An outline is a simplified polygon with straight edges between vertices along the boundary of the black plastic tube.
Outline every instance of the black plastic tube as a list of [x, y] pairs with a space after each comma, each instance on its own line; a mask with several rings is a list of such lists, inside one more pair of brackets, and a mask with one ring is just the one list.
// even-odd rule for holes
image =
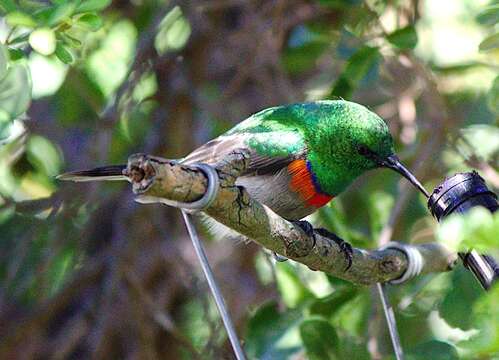
[[[482, 206], [493, 212], [497, 211], [499, 207], [497, 199], [497, 195], [488, 188], [483, 178], [475, 171], [471, 172], [459, 173], [451, 177], [447, 178], [439, 185], [434, 190], [428, 200], [428, 207], [435, 218], [440, 221], [452, 213], [464, 213], [473, 207], [478, 206]], [[489, 289], [495, 281], [499, 280], [499, 266], [495, 260], [490, 255], [482, 255], [471, 249], [468, 253], [458, 253], [466, 268], [472, 272], [485, 290]]]

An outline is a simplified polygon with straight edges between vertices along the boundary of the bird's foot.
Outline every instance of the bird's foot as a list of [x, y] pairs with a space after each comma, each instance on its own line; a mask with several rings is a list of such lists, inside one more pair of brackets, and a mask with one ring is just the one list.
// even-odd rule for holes
[[[298, 226], [299, 227], [304, 231], [306, 235], [313, 238], [314, 242], [314, 247], [315, 245], [315, 234], [313, 226], [308, 221], [302, 220], [295, 220], [297, 221], [292, 221], [293, 224]], [[317, 270], [309, 266], [309, 269], [313, 271], [315, 271]]]
[[307, 221], [303, 220], [298, 220], [296, 221], [292, 221], [292, 223], [300, 227], [305, 233], [307, 235], [314, 238], [315, 241], [315, 235], [313, 226]]
[[344, 255], [347, 262], [347, 265], [345, 269], [345, 272], [350, 268], [352, 264], [353, 254], [353, 249], [351, 245], [347, 242], [342, 239], [335, 234], [323, 228], [319, 228], [314, 231], [320, 235], [332, 240], [339, 246], [340, 250]]
[[[313, 237], [315, 243], [315, 235], [313, 226], [308, 222], [306, 221], [299, 220], [297, 221], [292, 221], [292, 223], [300, 227], [308, 236]], [[283, 262], [288, 260], [288, 258], [278, 254], [274, 252], [272, 252], [272, 254], [274, 258], [277, 262]]]
[[347, 242], [342, 239], [335, 234], [323, 228], [314, 229], [312, 225], [308, 221], [300, 220], [298, 221], [293, 221], [293, 225], [294, 224], [298, 226], [309, 236], [313, 237], [315, 242], [315, 235], [316, 233], [327, 238], [332, 240], [339, 246], [340, 250], [344, 255], [347, 263], [345, 270], [346, 271], [351, 267], [353, 258], [353, 249], [351, 245]]

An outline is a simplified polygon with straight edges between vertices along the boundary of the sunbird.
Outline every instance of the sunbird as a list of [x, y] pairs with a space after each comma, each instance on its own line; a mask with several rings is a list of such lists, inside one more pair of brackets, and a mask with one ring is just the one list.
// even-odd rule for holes
[[[267, 206], [280, 216], [299, 225], [308, 233], [314, 230], [309, 223], [300, 220], [314, 212], [342, 193], [354, 180], [366, 171], [378, 168], [390, 168], [407, 179], [427, 197], [430, 197], [423, 186], [400, 161], [394, 152], [393, 139], [385, 122], [376, 114], [360, 104], [343, 100], [324, 100], [273, 107], [263, 110], [250, 116], [220, 136], [204, 144], [179, 161], [185, 164], [203, 163], [208, 164], [215, 164], [233, 151], [239, 149], [246, 149], [250, 155], [249, 166], [235, 183], [244, 187], [252, 197]], [[91, 170], [75, 171], [60, 175], [58, 179], [77, 181], [108, 180], [129, 180], [123, 175], [126, 165], [100, 167]], [[338, 245], [348, 253], [343, 241], [333, 234], [329, 235]]]

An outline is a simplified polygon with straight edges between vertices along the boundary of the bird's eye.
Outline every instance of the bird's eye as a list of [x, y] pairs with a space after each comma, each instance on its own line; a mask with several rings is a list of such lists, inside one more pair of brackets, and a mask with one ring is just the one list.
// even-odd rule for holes
[[368, 147], [364, 145], [359, 145], [358, 149], [358, 153], [363, 156], [368, 156], [372, 154], [372, 153]]
[[362, 156], [377, 163], [379, 163], [379, 158], [377, 154], [365, 145], [359, 145], [358, 148], [358, 153]]

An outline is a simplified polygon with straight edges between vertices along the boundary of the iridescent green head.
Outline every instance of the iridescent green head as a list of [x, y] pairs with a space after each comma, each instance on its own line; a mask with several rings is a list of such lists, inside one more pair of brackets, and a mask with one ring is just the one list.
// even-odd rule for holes
[[318, 177], [326, 182], [330, 182], [330, 188], [335, 188], [336, 192], [340, 191], [357, 177], [366, 171], [381, 167], [387, 167], [396, 171], [405, 177], [426, 195], [425, 190], [415, 178], [400, 162], [394, 153], [393, 140], [387, 125], [379, 116], [365, 107], [356, 103], [339, 100], [337, 101], [327, 101], [314, 103], [318, 106], [316, 113], [318, 120], [314, 126], [309, 126], [307, 130], [310, 150], [309, 158], [320, 173]]

